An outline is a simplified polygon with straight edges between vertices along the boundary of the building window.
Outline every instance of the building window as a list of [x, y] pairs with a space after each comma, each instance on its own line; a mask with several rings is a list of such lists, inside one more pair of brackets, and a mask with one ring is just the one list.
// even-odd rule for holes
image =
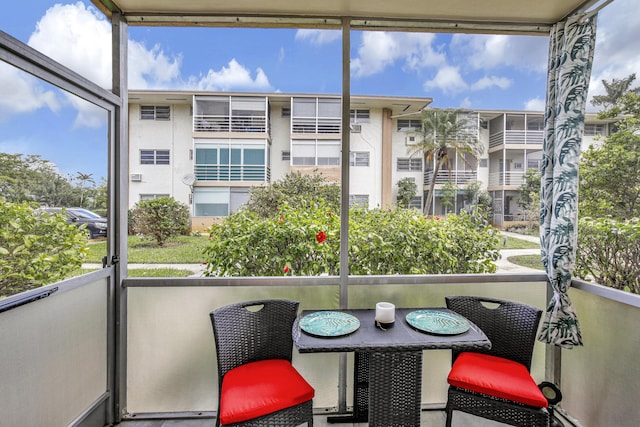
[[231, 213], [235, 212], [244, 204], [249, 200], [249, 187], [196, 187], [193, 194], [194, 208], [194, 216], [227, 216]]
[[299, 98], [292, 98], [291, 123], [291, 133], [339, 134], [341, 131], [341, 102], [340, 98]]
[[484, 168], [488, 167], [488, 159], [486, 158], [481, 158], [479, 162], [479, 167], [483, 167]]
[[281, 111], [281, 117], [287, 118], [291, 117], [291, 111], [290, 107], [283, 107]]
[[140, 163], [150, 165], [170, 165], [170, 150], [140, 150]]
[[606, 129], [606, 124], [601, 124], [589, 123], [584, 125], [584, 135], [587, 136], [605, 135]]
[[420, 196], [414, 196], [410, 202], [409, 207], [410, 208], [421, 210], [422, 208], [422, 197]]
[[369, 195], [364, 194], [366, 195], [349, 195], [349, 206], [352, 207], [356, 206], [364, 208], [368, 208], [369, 204]]
[[170, 120], [170, 106], [156, 106], [142, 105], [140, 108], [140, 120]]
[[281, 158], [281, 160], [286, 161], [290, 161], [291, 157], [291, 151], [282, 151]]
[[340, 140], [324, 140], [306, 139], [304, 140], [292, 140], [291, 153], [292, 165], [299, 166], [338, 166], [340, 163]]
[[170, 195], [168, 194], [140, 194], [139, 197], [140, 201], [151, 200], [152, 200], [163, 197], [170, 197]]
[[422, 158], [397, 158], [397, 171], [405, 171], [418, 172], [422, 171]]
[[369, 166], [369, 162], [370, 154], [369, 152], [351, 152], [350, 155], [350, 166], [356, 166], [367, 167]]
[[264, 144], [248, 143], [237, 143], [221, 142], [219, 143], [197, 143], [195, 147], [195, 174], [198, 180], [205, 181], [267, 181], [266, 152]]
[[398, 119], [397, 124], [397, 132], [404, 132], [420, 130], [422, 127], [422, 123], [420, 119]]
[[350, 122], [353, 123], [369, 123], [370, 119], [370, 110], [366, 109], [353, 109], [355, 110], [350, 110]]

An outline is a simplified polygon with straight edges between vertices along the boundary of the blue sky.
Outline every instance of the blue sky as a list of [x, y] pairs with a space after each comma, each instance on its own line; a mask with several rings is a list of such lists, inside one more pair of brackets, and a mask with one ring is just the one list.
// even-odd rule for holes
[[[547, 37], [527, 36], [354, 32], [351, 39], [352, 93], [361, 95], [424, 96], [434, 98], [433, 106], [479, 109], [543, 110], [546, 81]], [[131, 26], [129, 30], [129, 81], [131, 89], [159, 89], [341, 94], [341, 35], [339, 31], [270, 29], [168, 28]], [[0, 63], [0, 152], [38, 154], [56, 164], [62, 174], [91, 173], [97, 181], [106, 174], [106, 114], [43, 83]], [[27, 0], [23, 2], [7, 2], [0, 17], [0, 29], [107, 88], [111, 82], [110, 25], [103, 15], [88, 1]], [[589, 96], [603, 92], [601, 81], [638, 73], [640, 83], [640, 3], [636, 0], [616, 0], [599, 13], [597, 41]]]

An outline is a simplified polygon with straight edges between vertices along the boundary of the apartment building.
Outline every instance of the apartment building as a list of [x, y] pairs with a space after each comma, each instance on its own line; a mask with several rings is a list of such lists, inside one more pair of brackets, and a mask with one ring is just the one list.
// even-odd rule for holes
[[[168, 195], [191, 207], [193, 230], [204, 230], [213, 222], [234, 212], [249, 198], [249, 188], [279, 180], [292, 170], [307, 173], [319, 172], [332, 181], [340, 182], [342, 121], [340, 97], [303, 94], [213, 93], [170, 91], [131, 91], [129, 95], [129, 157], [130, 169], [129, 208], [139, 201]], [[420, 112], [432, 102], [432, 98], [353, 96], [351, 100], [350, 121], [349, 188], [350, 202], [372, 207], [391, 206], [397, 199], [397, 182], [404, 178], [413, 179], [418, 186], [418, 193], [411, 204], [418, 209], [422, 206], [435, 169], [434, 164], [424, 164], [423, 154], [410, 147], [416, 140], [416, 130], [420, 128]], [[501, 226], [524, 219], [516, 204], [526, 168], [539, 167], [541, 158], [543, 113], [500, 111], [478, 111], [469, 113], [473, 127], [484, 149], [480, 158], [456, 159], [450, 170], [438, 172], [432, 212], [445, 213], [438, 192], [450, 180], [459, 190], [452, 210], [458, 211], [464, 207], [463, 190], [470, 182], [479, 182], [492, 196], [494, 203], [494, 224]], [[585, 145], [592, 143], [594, 136], [607, 134], [609, 125], [589, 116], [585, 130]]]

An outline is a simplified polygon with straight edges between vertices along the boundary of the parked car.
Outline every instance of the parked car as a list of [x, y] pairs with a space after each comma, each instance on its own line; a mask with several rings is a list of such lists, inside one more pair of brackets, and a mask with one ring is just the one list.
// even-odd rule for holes
[[49, 207], [47, 208], [42, 208], [41, 211], [52, 213], [64, 211], [68, 218], [67, 222], [75, 224], [79, 226], [86, 224], [86, 230], [88, 231], [90, 239], [94, 239], [107, 236], [107, 219], [93, 212], [83, 208], [71, 208]]

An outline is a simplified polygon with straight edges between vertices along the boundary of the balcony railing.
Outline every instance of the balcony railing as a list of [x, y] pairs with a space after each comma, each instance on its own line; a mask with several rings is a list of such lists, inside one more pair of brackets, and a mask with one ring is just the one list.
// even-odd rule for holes
[[265, 133], [267, 129], [266, 122], [266, 116], [257, 116], [253, 115], [249, 116], [207, 115], [194, 115], [193, 126], [194, 132], [238, 132]]
[[521, 171], [508, 171], [506, 172], [493, 173], [489, 174], [489, 180], [488, 187], [497, 186], [521, 186], [525, 181], [525, 172]]
[[[125, 279], [123, 287], [126, 293], [126, 332], [121, 350], [123, 383], [126, 387], [126, 419], [136, 419], [140, 415], [169, 418], [182, 416], [205, 417], [216, 414], [217, 386], [213, 338], [208, 312], [229, 302], [260, 298], [292, 298], [301, 301], [301, 309], [337, 309], [340, 292], [339, 277], [309, 277], [304, 278], [220, 278]], [[104, 414], [106, 402], [113, 398], [114, 358], [116, 353], [108, 337], [115, 330], [113, 290], [106, 269], [57, 284], [60, 290], [48, 297], [0, 314], [0, 376], [2, 425], [66, 426], [79, 425], [97, 414]], [[575, 281], [570, 295], [580, 319], [585, 347], [561, 351], [560, 385], [563, 393], [562, 410], [586, 426], [633, 426], [640, 417], [640, 407], [636, 402], [640, 389], [640, 369], [636, 363], [640, 334], [640, 297], [589, 283]], [[520, 301], [545, 309], [548, 298], [545, 275], [485, 274], [487, 275], [355, 277], [348, 278], [349, 306], [355, 308], [374, 308], [376, 301], [389, 300], [401, 307], [443, 306], [445, 295], [478, 294]], [[352, 405], [352, 354], [347, 355], [347, 365], [342, 365], [339, 354], [300, 354], [294, 352], [294, 363], [315, 388], [314, 408], [317, 413], [333, 412]], [[446, 377], [450, 364], [450, 351], [429, 349], [424, 356], [422, 406], [426, 408], [442, 408], [446, 398]], [[532, 373], [537, 382], [543, 380], [553, 363], [546, 345], [536, 342]], [[346, 390], [341, 392], [341, 366], [345, 366]]]
[[514, 130], [505, 130], [507, 131], [491, 134], [489, 142], [489, 148], [494, 148], [504, 144], [523, 145], [531, 145], [536, 144], [541, 145], [543, 142], [544, 131], [536, 131]]
[[[450, 182], [456, 185], [461, 185], [469, 183], [477, 180], [477, 171], [459, 170], [448, 171], [444, 170], [439, 170], [436, 179], [436, 185], [441, 185]], [[434, 173], [433, 170], [424, 172], [424, 185], [429, 186], [432, 181]]]
[[291, 133], [314, 134], [339, 134], [341, 131], [341, 118], [329, 118], [307, 117], [292, 117], [291, 122]]
[[256, 181], [265, 182], [270, 180], [270, 169], [262, 165], [194, 165], [194, 171], [197, 180], [202, 181]]

